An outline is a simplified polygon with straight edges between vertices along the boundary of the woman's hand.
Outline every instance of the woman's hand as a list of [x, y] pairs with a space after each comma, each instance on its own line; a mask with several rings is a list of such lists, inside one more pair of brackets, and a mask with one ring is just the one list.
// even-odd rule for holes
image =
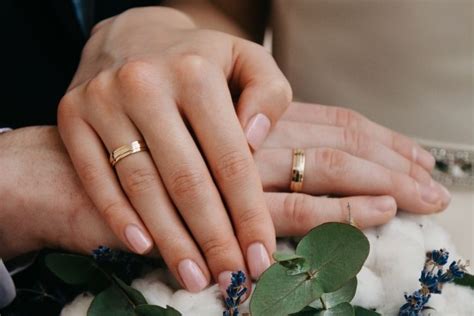
[[[84, 190], [55, 127], [27, 127], [0, 135], [0, 171], [2, 175], [0, 183], [0, 242], [0, 257], [6, 259], [45, 247], [57, 248], [87, 254], [100, 245], [104, 245], [117, 249], [126, 249], [126, 245], [116, 238]], [[317, 225], [330, 221], [348, 222], [349, 218], [347, 205], [351, 205], [351, 214], [360, 226], [367, 227], [385, 223], [395, 214], [396, 206], [392, 197], [353, 197], [337, 198], [315, 197], [303, 194], [269, 192], [264, 194], [278, 236], [301, 236]], [[224, 278], [219, 280], [223, 290], [228, 285], [228, 281]], [[286, 170], [279, 170], [282, 174], [286, 174]], [[159, 205], [167, 201], [158, 201]], [[381, 204], [384, 211], [379, 211]], [[176, 258], [181, 255], [175, 252]]]
[[[441, 211], [446, 208], [450, 201], [450, 194], [443, 186], [432, 179], [430, 173], [434, 165], [434, 158], [411, 139], [374, 123], [361, 115], [347, 109], [300, 103], [293, 103], [267, 139], [262, 148], [254, 154], [263, 183], [265, 191], [288, 191], [291, 179], [292, 148], [304, 148], [307, 156], [303, 192], [312, 195], [322, 195], [326, 194], [351, 196], [358, 195], [389, 195], [395, 199], [399, 208], [416, 213], [429, 213]], [[368, 217], [359, 221], [364, 227], [366, 223], [374, 224]]]
[[[212, 274], [215, 279], [229, 275], [229, 271], [249, 269], [251, 277], [256, 278], [271, 264], [269, 255], [275, 248], [275, 233], [265, 201], [260, 179], [248, 145], [256, 149], [260, 146], [269, 130], [289, 104], [292, 95], [289, 85], [269, 54], [259, 45], [219, 32], [197, 29], [185, 15], [169, 8], [142, 8], [131, 10], [98, 24], [84, 50], [80, 65], [67, 93], [61, 102], [58, 113], [58, 127], [76, 170], [90, 198], [118, 238], [138, 254], [148, 252], [155, 243], [172, 271], [190, 291], [199, 291], [207, 285]], [[117, 164], [115, 173], [108, 160], [108, 152], [137, 140], [144, 140], [150, 150], [126, 158]], [[231, 93], [239, 97], [235, 110]]]

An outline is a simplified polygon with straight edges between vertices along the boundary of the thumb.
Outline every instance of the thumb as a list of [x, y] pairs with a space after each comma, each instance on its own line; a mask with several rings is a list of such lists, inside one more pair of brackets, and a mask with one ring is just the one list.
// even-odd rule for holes
[[288, 107], [292, 99], [292, 91], [290, 85], [270, 54], [260, 45], [244, 40], [238, 40], [235, 45], [234, 54], [234, 67], [231, 79], [231, 86], [237, 87], [240, 92], [236, 110], [240, 122], [243, 128], [249, 144], [253, 150], [256, 150], [262, 145], [272, 126], [274, 126]]

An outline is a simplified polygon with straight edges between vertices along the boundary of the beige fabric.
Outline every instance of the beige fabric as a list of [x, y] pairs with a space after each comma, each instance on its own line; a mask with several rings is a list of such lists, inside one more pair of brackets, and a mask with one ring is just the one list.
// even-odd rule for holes
[[[292, 85], [296, 99], [324, 104], [345, 106], [357, 110], [375, 121], [428, 143], [444, 144], [450, 147], [474, 149], [474, 36], [473, 32], [474, 0], [273, 0], [273, 54]], [[453, 203], [448, 211], [437, 217], [450, 232], [461, 253], [468, 258], [474, 259], [473, 238], [472, 228], [474, 224], [474, 191], [454, 191]]]

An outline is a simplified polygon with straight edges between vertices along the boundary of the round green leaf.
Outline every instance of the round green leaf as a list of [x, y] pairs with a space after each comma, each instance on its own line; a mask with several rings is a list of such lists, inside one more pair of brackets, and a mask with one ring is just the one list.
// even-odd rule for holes
[[114, 285], [103, 291], [96, 296], [92, 302], [87, 312], [87, 316], [136, 316], [134, 311], [135, 307], [125, 294], [121, 289]]
[[315, 314], [313, 315], [316, 316], [354, 316], [355, 314], [354, 310], [351, 304], [346, 302], [347, 303], [342, 303], [336, 306], [326, 310], [321, 310]]
[[287, 274], [294, 275], [304, 273], [309, 270], [309, 264], [307, 260], [302, 256], [288, 253], [274, 252], [273, 257], [276, 261], [287, 269]]
[[103, 271], [99, 268], [94, 260], [89, 257], [78, 255], [59, 253], [54, 253], [46, 255], [45, 259], [45, 264], [55, 275], [68, 284], [79, 285], [88, 285], [88, 289], [93, 292], [97, 293], [108, 287], [111, 283]]
[[280, 264], [276, 263], [264, 272], [258, 281], [250, 303], [250, 310], [252, 315], [265, 316], [269, 316], [286, 315], [297, 312], [301, 310], [320, 296], [323, 292], [319, 284], [312, 279], [307, 274], [287, 275], [287, 269]]
[[123, 281], [114, 275], [113, 276], [113, 277], [116, 282], [128, 298], [134, 305], [138, 305], [147, 304], [147, 302], [145, 298], [142, 294], [142, 293], [123, 282]]
[[355, 295], [357, 287], [357, 278], [352, 278], [349, 282], [339, 289], [333, 292], [327, 293], [322, 294], [321, 299], [317, 300], [310, 304], [311, 307], [319, 309], [323, 309], [323, 305], [321, 301], [323, 301], [325, 308], [331, 308], [345, 302], [351, 302], [351, 301]]
[[313, 273], [315, 279], [324, 293], [333, 292], [341, 287], [359, 272], [369, 253], [369, 242], [363, 233], [358, 229], [348, 224], [336, 223], [326, 223], [315, 228], [308, 233], [299, 243], [296, 250], [296, 254], [303, 256], [309, 261], [311, 274]]

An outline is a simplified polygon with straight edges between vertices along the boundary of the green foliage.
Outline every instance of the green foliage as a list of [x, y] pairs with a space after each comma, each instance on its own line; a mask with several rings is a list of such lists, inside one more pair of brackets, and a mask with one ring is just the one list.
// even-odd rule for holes
[[355, 316], [378, 316], [382, 315], [372, 310], [366, 309], [362, 307], [358, 306], [354, 306], [355, 314]]
[[92, 258], [85, 256], [61, 253], [53, 253], [47, 255], [45, 258], [45, 264], [56, 276], [66, 283], [74, 285], [79, 285], [84, 286], [93, 293], [97, 294], [111, 285], [111, 280], [107, 275], [97, 264]]
[[461, 278], [458, 278], [454, 279], [454, 283], [461, 286], [466, 286], [471, 288], [474, 289], [474, 276], [470, 274], [466, 273], [463, 274], [465, 275]]
[[352, 300], [355, 295], [357, 286], [357, 278], [353, 278], [339, 289], [333, 292], [327, 293], [322, 294], [319, 300], [315, 301], [308, 306], [310, 306], [317, 309], [330, 308], [334, 307], [342, 303], [349, 302]]
[[171, 307], [163, 308], [159, 306], [149, 305], [142, 293], [127, 284], [107, 268], [111, 263], [104, 263], [104, 267], [91, 258], [86, 256], [58, 253], [54, 253], [46, 256], [45, 261], [46, 266], [60, 279], [69, 284], [82, 286], [96, 294], [88, 310], [87, 316], [181, 316], [179, 312]]
[[309, 262], [302, 256], [287, 253], [275, 252], [273, 255], [274, 260], [276, 261], [287, 269], [287, 275], [295, 275], [305, 273], [309, 270]]
[[[350, 225], [338, 223], [328, 223], [319, 226], [308, 233], [298, 244], [295, 255], [277, 254], [275, 258], [277, 262], [264, 272], [258, 282], [250, 304], [250, 309], [253, 316], [275, 316], [296, 313], [296, 315], [354, 315], [354, 310], [349, 303], [354, 295], [356, 286], [355, 276], [359, 272], [369, 253], [369, 242], [361, 231]], [[331, 307], [320, 305], [324, 309], [310, 308], [303, 309], [311, 303], [319, 299], [324, 295]], [[339, 293], [330, 295], [327, 293], [336, 292], [341, 289]], [[302, 268], [307, 264], [308, 268]], [[306, 314], [299, 314], [300, 311]]]

